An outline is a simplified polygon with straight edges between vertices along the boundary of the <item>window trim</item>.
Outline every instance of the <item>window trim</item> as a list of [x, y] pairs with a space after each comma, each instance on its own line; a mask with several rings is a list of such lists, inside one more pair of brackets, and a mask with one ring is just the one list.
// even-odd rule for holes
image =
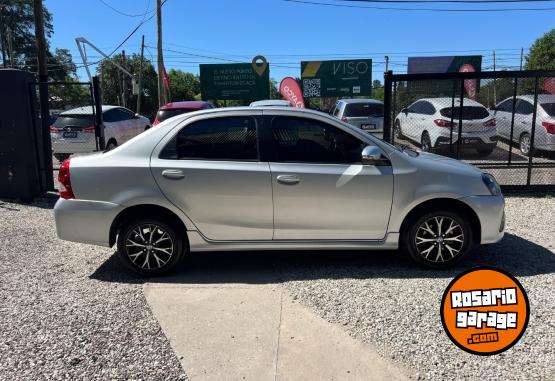
[[[176, 132], [170, 137], [159, 150], [157, 158], [161, 160], [184, 161], [199, 161], [222, 162], [252, 163], [261, 162], [260, 129], [260, 119], [261, 115], [222, 115], [220, 116], [211, 116], [211, 117], [195, 119], [183, 125], [176, 126]], [[177, 137], [182, 130], [195, 123], [211, 120], [219, 119], [223, 119], [226, 118], [250, 118], [254, 120], [255, 126], [255, 133], [257, 152], [257, 158], [253, 159], [232, 159], [216, 158], [218, 159], [210, 158], [171, 158], [163, 157], [162, 155], [167, 146], [175, 140], [175, 144], [177, 144]]]

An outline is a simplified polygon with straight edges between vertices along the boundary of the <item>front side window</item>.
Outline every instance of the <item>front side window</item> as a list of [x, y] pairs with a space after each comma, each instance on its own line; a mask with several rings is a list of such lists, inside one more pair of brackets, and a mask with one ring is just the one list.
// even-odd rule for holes
[[508, 99], [498, 105], [496, 109], [499, 111], [512, 113], [513, 105], [513, 99]]
[[416, 102], [410, 106], [409, 105], [408, 111], [411, 113], [418, 113], [418, 114], [422, 113], [422, 101], [417, 101], [419, 102]]
[[159, 157], [165, 159], [196, 159], [219, 160], [249, 161], [258, 159], [256, 123], [253, 117], [223, 117], [194, 122], [181, 129], [162, 151]]
[[272, 130], [274, 153], [274, 161], [283, 162], [317, 163], [342, 164], [360, 163], [362, 150], [366, 144], [349, 134], [334, 126], [316, 120], [296, 117], [275, 117], [272, 122]]

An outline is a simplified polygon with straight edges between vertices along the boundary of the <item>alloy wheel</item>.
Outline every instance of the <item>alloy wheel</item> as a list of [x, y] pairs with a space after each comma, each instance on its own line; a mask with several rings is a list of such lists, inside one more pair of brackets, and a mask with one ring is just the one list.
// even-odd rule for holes
[[524, 155], [528, 155], [530, 152], [530, 148], [531, 144], [530, 137], [528, 134], [525, 134], [521, 137], [520, 142], [520, 149], [521, 151]]
[[134, 265], [143, 270], [156, 270], [165, 266], [170, 260], [174, 254], [175, 246], [170, 234], [163, 228], [155, 224], [143, 224], [137, 226], [130, 231], [127, 236], [125, 242], [125, 248], [127, 256]]
[[437, 263], [450, 261], [458, 255], [464, 247], [465, 239], [463, 228], [458, 222], [451, 218], [446, 216], [435, 216], [426, 220], [418, 227], [415, 237], [415, 244], [418, 254], [425, 260]]

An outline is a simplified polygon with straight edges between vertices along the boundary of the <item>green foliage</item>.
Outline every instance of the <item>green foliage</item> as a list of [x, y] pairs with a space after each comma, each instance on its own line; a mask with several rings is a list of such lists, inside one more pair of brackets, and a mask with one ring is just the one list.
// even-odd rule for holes
[[[132, 94], [132, 83], [130, 78], [124, 74], [110, 61], [104, 60], [97, 66], [96, 70], [101, 79], [103, 104], [112, 105], [124, 105], [123, 96], [127, 94], [126, 102], [127, 108], [136, 111], [137, 101], [137, 96]], [[157, 75], [151, 62], [145, 58], [143, 64], [142, 79], [143, 89], [141, 113], [152, 120], [158, 108], [157, 83]], [[140, 55], [134, 54], [130, 56], [126, 56], [125, 63], [122, 54], [112, 55], [112, 59], [132, 73], [138, 79], [140, 64]], [[125, 78], [126, 90], [125, 92], [123, 84]]]
[[374, 99], [382, 101], [384, 100], [384, 88], [380, 81], [376, 79], [377, 80], [373, 80], [372, 85], [372, 99]]
[[168, 73], [168, 79], [170, 84], [171, 96], [171, 101], [182, 101], [198, 99], [200, 96], [200, 77], [191, 73], [176, 69], [171, 69]]
[[555, 69], [555, 29], [553, 29], [536, 40], [532, 46], [529, 54], [526, 58], [525, 68], [529, 70], [538, 70], [543, 69], [548, 70]]

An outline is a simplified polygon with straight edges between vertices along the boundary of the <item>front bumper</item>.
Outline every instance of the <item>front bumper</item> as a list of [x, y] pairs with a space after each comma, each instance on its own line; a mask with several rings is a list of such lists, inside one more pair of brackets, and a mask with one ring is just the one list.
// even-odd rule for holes
[[120, 205], [108, 202], [68, 199], [60, 199], [55, 203], [54, 212], [57, 234], [60, 239], [76, 242], [105, 246], [109, 247], [109, 236], [111, 224], [124, 207]]
[[470, 206], [476, 213], [480, 221], [481, 233], [481, 244], [488, 244], [498, 242], [503, 238], [505, 226], [504, 199], [502, 195], [498, 196], [471, 196], [460, 199]]

